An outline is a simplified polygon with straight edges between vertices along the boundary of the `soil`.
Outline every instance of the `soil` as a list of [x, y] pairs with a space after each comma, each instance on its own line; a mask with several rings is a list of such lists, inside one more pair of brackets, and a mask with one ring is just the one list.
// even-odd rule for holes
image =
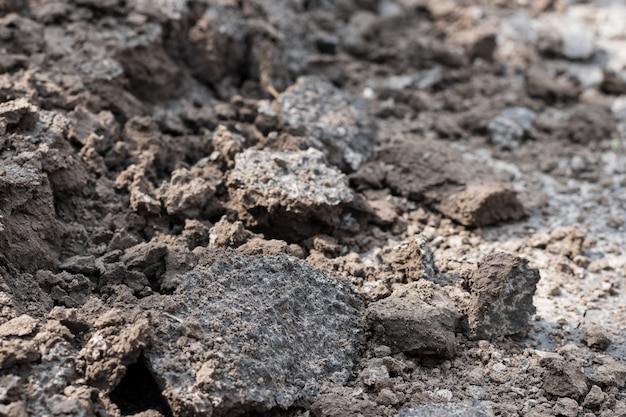
[[622, 293], [626, 269], [626, 4], [619, 0], [572, 1], [306, 0], [0, 0], [0, 416], [264, 416], [271, 417], [392, 416], [626, 416], [626, 299]]

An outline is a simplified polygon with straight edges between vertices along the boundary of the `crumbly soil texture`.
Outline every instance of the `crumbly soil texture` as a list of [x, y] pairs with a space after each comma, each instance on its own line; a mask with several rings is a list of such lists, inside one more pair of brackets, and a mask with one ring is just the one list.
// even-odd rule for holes
[[626, 231], [626, 2], [619, 0], [157, 0], [0, 0], [0, 416], [143, 417], [204, 416], [307, 417], [528, 416], [626, 416]]

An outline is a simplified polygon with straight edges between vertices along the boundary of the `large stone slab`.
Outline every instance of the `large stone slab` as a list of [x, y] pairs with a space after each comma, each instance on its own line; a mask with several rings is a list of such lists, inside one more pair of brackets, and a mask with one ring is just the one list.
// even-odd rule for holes
[[346, 382], [351, 372], [353, 358], [364, 339], [364, 331], [361, 322], [362, 302], [352, 291], [348, 282], [332, 278], [303, 262], [287, 256], [249, 257], [222, 251], [209, 251], [203, 263], [184, 276], [182, 283], [171, 296], [154, 297], [149, 306], [156, 311], [162, 311], [163, 318], [155, 330], [155, 341], [144, 353], [150, 368], [163, 387], [163, 391], [175, 415], [206, 415], [223, 416], [250, 411], [261, 411], [311, 402], [324, 384], [341, 385]]

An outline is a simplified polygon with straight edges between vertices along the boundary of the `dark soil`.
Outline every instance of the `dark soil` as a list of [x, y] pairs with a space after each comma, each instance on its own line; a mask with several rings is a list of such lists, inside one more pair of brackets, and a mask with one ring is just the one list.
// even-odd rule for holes
[[301, 0], [0, 0], [0, 416], [366, 416], [626, 416], [626, 299], [621, 292], [626, 274], [626, 7], [623, 1]]

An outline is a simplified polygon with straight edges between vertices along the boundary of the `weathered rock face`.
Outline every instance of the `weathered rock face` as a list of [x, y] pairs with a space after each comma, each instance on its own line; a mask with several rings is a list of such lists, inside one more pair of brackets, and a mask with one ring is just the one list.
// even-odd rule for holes
[[390, 347], [393, 353], [404, 352], [421, 356], [452, 357], [456, 351], [455, 331], [460, 318], [460, 314], [453, 303], [437, 285], [427, 281], [417, 281], [395, 291], [390, 297], [373, 303], [369, 306], [367, 316], [368, 325], [373, 334], [375, 339]]
[[370, 159], [376, 145], [376, 128], [375, 121], [362, 102], [348, 93], [336, 88], [331, 84], [317, 77], [310, 76], [299, 78], [297, 83], [286, 90], [278, 99], [281, 109], [281, 117], [286, 124], [294, 128], [303, 130], [304, 134], [320, 141], [316, 148], [325, 153], [330, 162], [345, 171], [354, 171], [362, 164]]
[[528, 268], [528, 261], [506, 253], [497, 253], [486, 256], [470, 279], [471, 300], [468, 315], [470, 330], [470, 337], [477, 339], [490, 339], [523, 333], [527, 330], [530, 318], [536, 311], [532, 301], [540, 276], [538, 269]]
[[272, 235], [291, 240], [296, 240], [316, 234], [340, 224], [342, 214], [353, 200], [354, 196], [348, 185], [347, 177], [335, 168], [327, 165], [321, 152], [314, 149], [296, 152], [277, 152], [249, 149], [237, 155], [235, 166], [229, 178], [229, 187], [240, 215], [252, 226], [265, 230]]
[[172, 296], [163, 296], [149, 300], [150, 308], [164, 311], [163, 320], [157, 325], [155, 343], [144, 352], [150, 367], [164, 388], [164, 393], [176, 415], [209, 415], [222, 416], [254, 410], [267, 410], [279, 406], [285, 408], [294, 404], [310, 402], [324, 384], [343, 384], [351, 372], [353, 356], [365, 338], [359, 317], [363, 306], [359, 298], [353, 294], [348, 283], [334, 279], [298, 260], [286, 256], [274, 257], [246, 257], [230, 252], [212, 251], [205, 262], [186, 275]]

